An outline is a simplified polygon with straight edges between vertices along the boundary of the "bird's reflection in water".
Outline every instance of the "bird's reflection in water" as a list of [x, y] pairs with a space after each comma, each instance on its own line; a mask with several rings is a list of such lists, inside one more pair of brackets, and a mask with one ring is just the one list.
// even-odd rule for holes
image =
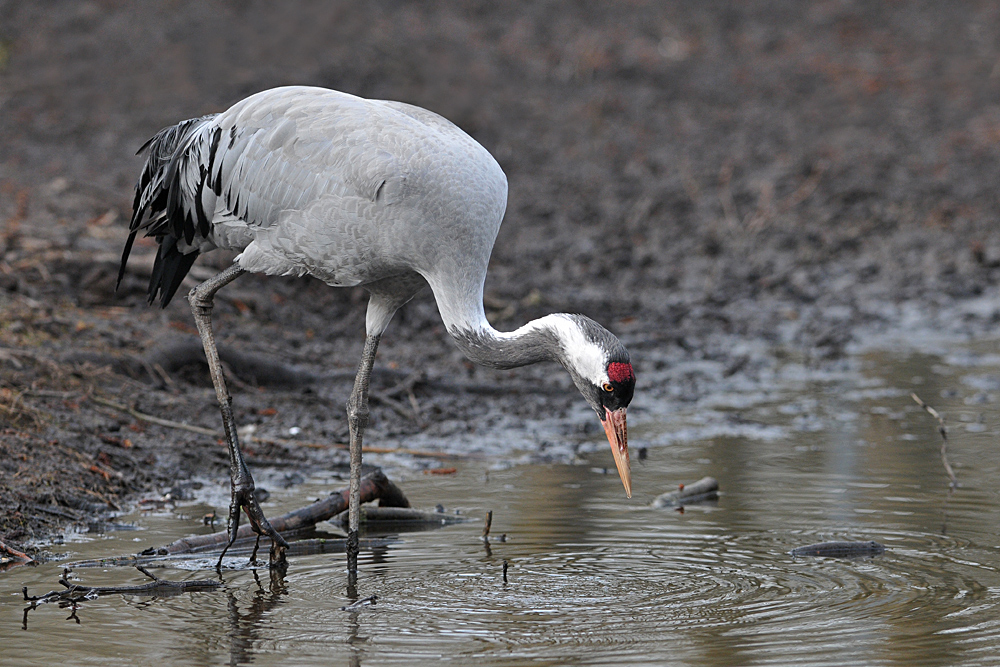
[[[259, 569], [252, 570], [257, 587], [246, 611], [241, 613], [237, 597], [232, 591], [228, 592], [228, 611], [230, 647], [230, 666], [247, 665], [254, 661], [255, 646], [261, 639], [261, 626], [266, 616], [285, 602], [289, 592], [285, 576], [287, 568], [273, 568], [268, 570], [268, 584], [265, 588]], [[370, 637], [361, 634], [361, 616], [366, 607], [362, 605], [344, 612], [347, 620], [345, 643], [349, 649], [349, 665], [360, 667], [365, 645], [370, 644]], [[370, 564], [375, 572], [390, 561], [389, 545], [394, 536], [362, 540], [362, 545], [370, 555]], [[359, 592], [356, 578], [349, 576], [345, 594], [351, 603], [365, 602]], [[318, 550], [312, 543], [302, 550], [309, 552], [324, 553], [332, 546], [334, 550], [343, 551], [342, 545], [323, 544]]]
[[348, 613], [348, 636], [345, 642], [349, 649], [349, 664], [353, 667], [360, 667], [365, 645], [370, 642], [370, 637], [360, 635], [360, 611], [355, 610]]
[[[349, 664], [353, 667], [360, 667], [365, 646], [371, 642], [370, 636], [361, 636], [361, 614], [365, 611], [365, 606], [355, 606], [359, 601], [365, 602], [359, 593], [356, 576], [350, 576], [350, 571], [346, 588], [346, 594], [351, 603], [345, 607], [347, 618], [347, 627], [348, 633], [345, 643], [349, 649]], [[384, 566], [390, 561], [388, 542], [380, 542], [376, 539], [370, 542], [371, 546], [370, 550], [371, 558], [366, 570], [377, 578], [379, 573], [387, 571]]]
[[250, 664], [253, 660], [254, 646], [259, 639], [259, 627], [265, 616], [280, 605], [288, 592], [284, 568], [268, 569], [269, 583], [265, 590], [257, 569], [252, 571], [257, 587], [246, 613], [241, 613], [236, 595], [232, 591], [228, 592], [228, 617], [230, 625], [230, 666]]

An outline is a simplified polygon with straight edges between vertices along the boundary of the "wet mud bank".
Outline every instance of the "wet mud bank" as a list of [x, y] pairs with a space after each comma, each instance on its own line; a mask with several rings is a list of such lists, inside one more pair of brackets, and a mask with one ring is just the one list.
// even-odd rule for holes
[[[755, 376], [789, 354], [816, 366], [835, 363], [885, 332], [947, 331], [966, 338], [992, 334], [1000, 317], [1000, 238], [996, 184], [1000, 114], [1000, 14], [991, 3], [937, 5], [654, 3], [619, 6], [538, 4], [516, 10], [479, 3], [424, 3], [418, 8], [377, 2], [351, 8], [304, 1], [282, 9], [257, 4], [0, 3], [0, 137], [0, 539], [22, 545], [53, 537], [145, 498], [183, 492], [191, 476], [225, 478], [227, 459], [210, 381], [199, 359], [191, 316], [182, 298], [163, 311], [144, 304], [152, 246], [139, 244], [118, 293], [113, 290], [140, 162], [133, 151], [163, 125], [222, 109], [253, 91], [288, 83], [322, 85], [369, 97], [400, 99], [429, 108], [455, 121], [497, 156], [510, 181], [509, 205], [487, 280], [487, 308], [494, 325], [505, 330], [552, 311], [581, 312], [609, 326], [630, 347], [639, 380], [632, 424], [640, 424], [652, 401], [683, 404], [713, 391], [713, 382], [670, 374], [676, 365], [704, 359], [724, 368], [723, 377]], [[219, 294], [215, 329], [229, 356], [237, 414], [253, 469], [339, 470], [346, 460], [344, 408], [363, 340], [364, 292], [331, 289], [312, 280], [245, 276]], [[543, 365], [502, 373], [472, 366], [450, 342], [426, 290], [398, 314], [382, 342], [373, 385], [371, 445], [500, 457], [525, 450], [538, 460], [562, 457], [598, 440], [599, 426], [562, 373]], [[232, 259], [218, 253], [200, 260], [192, 275], [204, 279]], [[433, 459], [414, 455], [398, 465], [437, 467]]]

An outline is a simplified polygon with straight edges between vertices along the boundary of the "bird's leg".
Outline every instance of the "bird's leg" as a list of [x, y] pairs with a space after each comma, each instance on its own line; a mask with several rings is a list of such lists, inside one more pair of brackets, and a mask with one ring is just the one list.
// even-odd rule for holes
[[353, 582], [356, 578], [359, 548], [360, 492], [363, 435], [369, 420], [368, 398], [370, 377], [380, 338], [380, 335], [367, 335], [361, 360], [347, 410], [350, 433], [350, 461], [351, 465], [349, 495], [349, 526], [347, 544], [347, 552], [349, 581]]
[[272, 565], [283, 564], [288, 543], [273, 528], [261, 509], [254, 495], [254, 481], [246, 464], [239, 446], [236, 426], [232, 408], [232, 398], [228, 391], [214, 338], [211, 322], [214, 296], [221, 288], [234, 280], [245, 272], [236, 263], [222, 272], [191, 290], [188, 297], [199, 333], [201, 337], [220, 408], [230, 456], [231, 476], [231, 503], [228, 524], [229, 539], [217, 563], [217, 568], [221, 567], [222, 560], [229, 547], [235, 542], [239, 525], [241, 508], [245, 511], [253, 529], [258, 535], [265, 534], [272, 539], [271, 558]]

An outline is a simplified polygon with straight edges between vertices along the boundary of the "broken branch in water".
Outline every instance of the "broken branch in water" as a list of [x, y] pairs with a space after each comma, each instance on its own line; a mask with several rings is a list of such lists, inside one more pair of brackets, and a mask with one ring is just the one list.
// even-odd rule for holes
[[492, 551], [490, 546], [491, 541], [506, 542], [507, 537], [505, 533], [493, 538], [490, 537], [490, 532], [492, 527], [493, 511], [489, 510], [486, 516], [482, 533], [481, 538], [484, 545], [485, 551], [488, 557], [492, 557]]
[[87, 600], [93, 600], [100, 596], [119, 594], [152, 595], [175, 594], [185, 592], [206, 591], [215, 590], [223, 586], [223, 582], [214, 580], [173, 581], [160, 579], [140, 565], [136, 564], [138, 570], [153, 580], [145, 584], [126, 586], [84, 586], [70, 583], [68, 577], [71, 571], [65, 568], [59, 582], [67, 590], [59, 591], [51, 591], [41, 596], [29, 596], [27, 587], [22, 587], [23, 600], [29, 604], [23, 609], [22, 629], [27, 631], [28, 613], [42, 604], [57, 602], [60, 608], [70, 607], [73, 611], [70, 617], [80, 623], [76, 615], [79, 604]]
[[33, 607], [40, 603], [56, 601], [73, 604], [104, 595], [121, 594], [145, 594], [149, 595], [193, 591], [213, 590], [223, 585], [221, 581], [212, 580], [172, 581], [158, 578], [140, 565], [135, 565], [135, 568], [153, 580], [145, 584], [120, 586], [86, 586], [70, 583], [68, 579], [71, 570], [65, 569], [59, 583], [67, 589], [60, 591], [51, 591], [41, 596], [28, 596], [27, 586], [21, 589], [25, 602], [30, 602]]
[[696, 482], [686, 485], [681, 484], [677, 491], [665, 493], [659, 496], [653, 501], [652, 506], [658, 508], [676, 507], [681, 508], [686, 505], [718, 500], [719, 483], [713, 478], [707, 476]]
[[[37, 562], [34, 559], [25, 553], [8, 546], [4, 542], [0, 541], [0, 554], [5, 554], [18, 563], [23, 564], [29, 564]], [[11, 561], [9, 560], [5, 559], [0, 561], [0, 565], [4, 565]]]
[[[300, 556], [322, 554], [343, 554], [346, 550], [346, 538], [329, 538], [317, 537], [315, 538], [291, 539], [286, 554]], [[75, 569], [91, 568], [128, 567], [139, 565], [156, 565], [162, 563], [169, 556], [161, 556], [154, 553], [84, 560], [68, 564]], [[385, 549], [395, 541], [390, 538], [370, 538], [359, 540], [359, 550], [364, 551], [373, 551], [377, 549]], [[243, 541], [226, 553], [234, 556], [249, 554], [254, 544], [249, 541]], [[277, 570], [272, 570], [273, 575]]]
[[926, 403], [915, 393], [911, 393], [910, 396], [917, 404], [938, 421], [939, 426], [938, 430], [942, 438], [942, 442], [940, 452], [943, 465], [950, 481], [949, 486], [950, 490], [954, 490], [958, 486], [957, 479], [951, 466], [948, 460], [947, 451], [947, 431], [944, 418], [931, 406]]
[[[163, 547], [148, 549], [134, 556], [99, 559], [74, 563], [74, 567], [106, 567], [150, 563], [165, 557], [221, 552], [229, 540], [227, 530], [210, 534], [185, 537]], [[320, 521], [325, 521], [347, 509], [349, 490], [345, 488], [313, 504], [271, 519], [271, 525], [287, 539], [296, 533], [303, 533]], [[401, 490], [385, 477], [381, 470], [376, 470], [361, 479], [361, 503], [377, 500], [386, 507], [409, 507], [409, 502]], [[336, 540], [317, 539], [298, 542], [306, 553], [332, 553], [338, 551]], [[240, 528], [230, 553], [252, 545], [256, 555], [256, 543], [259, 538], [248, 524]], [[370, 540], [372, 546], [384, 544], [384, 541]]]
[[[349, 490], [345, 488], [311, 505], [272, 519], [271, 524], [278, 533], [289, 533], [304, 530], [321, 521], [327, 520], [348, 508]], [[379, 469], [361, 479], [361, 502], [366, 503], [378, 499], [383, 506], [392, 507], [409, 507], [409, 501], [402, 492]], [[222, 549], [229, 539], [227, 530], [205, 535], [186, 537], [158, 549], [151, 548], [139, 555], [162, 556], [209, 552]], [[237, 542], [255, 540], [257, 536], [250, 525], [243, 525], [237, 533]]]
[[829, 542], [813, 544], [793, 549], [789, 553], [794, 557], [819, 557], [842, 558], [852, 558], [873, 557], [881, 555], [885, 552], [885, 547], [880, 543], [873, 541], [864, 541], [862, 542]]

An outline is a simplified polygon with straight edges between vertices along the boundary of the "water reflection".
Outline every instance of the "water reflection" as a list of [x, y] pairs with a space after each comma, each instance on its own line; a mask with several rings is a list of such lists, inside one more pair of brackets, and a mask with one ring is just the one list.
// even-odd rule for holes
[[[712, 398], [686, 412], [670, 404], [635, 431], [649, 455], [633, 467], [634, 500], [625, 499], [601, 447], [584, 465], [538, 465], [487, 469], [488, 463], [470, 462], [446, 480], [395, 470], [415, 505], [430, 507], [442, 502], [479, 518], [494, 510], [492, 533], [509, 537], [484, 544], [478, 522], [374, 542], [361, 554], [359, 579], [348, 588], [343, 553], [319, 552], [296, 554], [285, 577], [247, 571], [227, 572], [225, 591], [162, 599], [108, 598], [86, 603], [73, 618], [38, 610], [21, 631], [20, 585], [46, 590], [60, 570], [56, 564], [0, 575], [0, 633], [6, 662], [30, 661], [43, 641], [58, 659], [84, 655], [108, 665], [160, 662], [187, 665], [351, 664], [600, 664], [761, 665], [828, 664], [928, 665], [988, 664], [1000, 650], [1000, 503], [995, 483], [1000, 467], [995, 447], [1000, 421], [992, 411], [987, 374], [1000, 370], [959, 355], [960, 364], [926, 354], [897, 355], [869, 352], [833, 376], [796, 370], [764, 391]], [[72, 559], [136, 551], [190, 530], [183, 522], [168, 517], [136, 517], [148, 533], [116, 534], [72, 545]], [[647, 506], [656, 495], [708, 475], [718, 479], [722, 493], [717, 505], [688, 507], [684, 513]], [[877, 560], [797, 559], [788, 552], [803, 545], [834, 540], [876, 540], [887, 548]], [[940, 457], [936, 423], [908, 397], [914, 389], [949, 418], [950, 455], [961, 485], [951, 494]], [[680, 437], [708, 415], [733, 428], [708, 439]], [[279, 500], [293, 506], [317, 492], [307, 484]], [[122, 572], [112, 569], [91, 576], [121, 583]], [[348, 606], [376, 593], [377, 604]]]
[[237, 595], [231, 591], [227, 593], [228, 601], [227, 605], [229, 625], [228, 637], [230, 642], [229, 653], [229, 663], [232, 667], [249, 664], [253, 659], [255, 646], [262, 641], [261, 635], [266, 616], [280, 606], [288, 592], [284, 574], [280, 569], [268, 571], [268, 585], [266, 589], [261, 581], [258, 570], [254, 569], [253, 578], [256, 586], [246, 612], [241, 612]]

